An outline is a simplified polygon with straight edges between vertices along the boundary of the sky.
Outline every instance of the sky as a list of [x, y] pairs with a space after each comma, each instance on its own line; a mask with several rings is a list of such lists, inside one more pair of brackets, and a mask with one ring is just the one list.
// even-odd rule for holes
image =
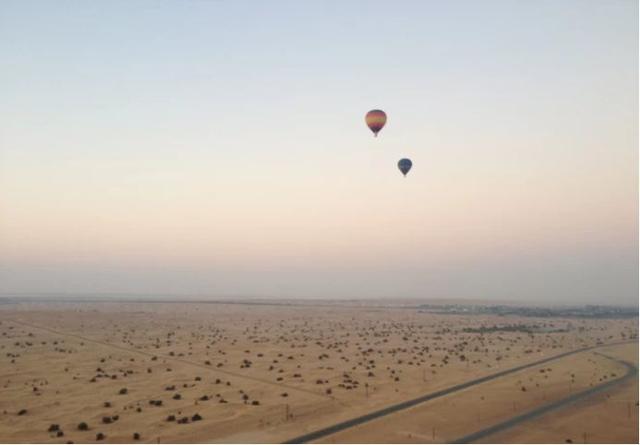
[[[0, 294], [68, 293], [165, 294], [226, 297], [337, 298], [455, 298], [564, 303], [638, 304], [638, 2], [629, 0], [347, 1], [56, 1], [6, 0], [0, 3]], [[389, 121], [376, 139], [364, 124], [364, 114], [375, 107], [386, 111]], [[404, 179], [395, 164], [402, 157], [412, 158], [413, 170]]]

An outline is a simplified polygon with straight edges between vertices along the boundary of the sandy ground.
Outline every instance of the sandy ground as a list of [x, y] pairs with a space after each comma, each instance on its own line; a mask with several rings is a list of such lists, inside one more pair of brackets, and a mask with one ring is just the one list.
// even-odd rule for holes
[[[638, 443], [639, 439], [638, 408], [638, 379], [636, 378], [610, 390], [584, 400], [566, 409], [556, 411], [532, 421], [524, 423], [518, 427], [485, 438], [484, 443], [565, 443], [569, 440], [574, 443]], [[638, 365], [638, 350], [632, 344], [627, 347], [619, 347], [602, 349], [610, 356], [623, 359], [627, 361]]]
[[[336, 443], [364, 442], [409, 443], [447, 443], [545, 404], [585, 389], [604, 380], [624, 375], [626, 371], [625, 367], [591, 352], [585, 352], [527, 370], [450, 395], [328, 437], [321, 442]], [[577, 406], [569, 410], [559, 410], [548, 416], [558, 422], [556, 428], [551, 428], [552, 434], [541, 434], [540, 429], [529, 437], [528, 433], [546, 424], [548, 419], [524, 423], [522, 427], [484, 438], [486, 443], [552, 443], [563, 442], [571, 436], [570, 431], [583, 428], [580, 416], [573, 418], [565, 417], [565, 411], [581, 413], [581, 407]], [[625, 429], [609, 431], [607, 420], [619, 416], [620, 410], [608, 412], [598, 421], [598, 409], [594, 409], [593, 429], [602, 429], [600, 436], [602, 443], [621, 441], [635, 442], [638, 430], [636, 401], [637, 395], [630, 386], [623, 395], [628, 399], [633, 399], [632, 419], [624, 412]], [[637, 363], [637, 344], [602, 349], [612, 356], [624, 358]], [[607, 406], [600, 406], [603, 415]]]
[[[408, 309], [326, 306], [270, 306], [210, 304], [32, 303], [0, 305], [0, 441], [5, 442], [97, 442], [99, 432], [105, 436], [101, 442], [132, 442], [134, 433], [139, 433], [141, 442], [279, 442], [453, 384], [573, 349], [637, 337], [637, 320], [574, 320], [509, 317], [435, 315]], [[596, 382], [623, 370], [597, 355], [584, 353], [545, 366], [545, 370], [533, 369], [404, 412], [402, 420], [414, 411], [431, 417], [399, 424], [397, 414], [326, 439], [349, 442], [423, 442], [448, 440], [522, 410]], [[464, 332], [468, 328], [510, 324], [538, 325], [538, 332]], [[370, 434], [378, 422], [397, 421], [379, 430], [401, 435]], [[77, 428], [84, 421], [88, 430]]]

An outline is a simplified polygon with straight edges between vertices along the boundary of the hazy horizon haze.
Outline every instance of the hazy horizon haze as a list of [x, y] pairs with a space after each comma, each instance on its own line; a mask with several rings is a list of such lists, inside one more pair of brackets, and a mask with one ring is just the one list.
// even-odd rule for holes
[[[0, 4], [0, 263], [0, 293], [93, 293], [194, 294], [294, 298], [458, 298], [544, 302], [638, 304], [638, 3], [633, 1], [455, 1], [381, 2], [157, 2], [6, 1]], [[388, 123], [376, 139], [364, 124], [364, 114], [375, 107], [387, 111]], [[399, 158], [411, 157], [414, 169], [404, 179], [395, 166]]]

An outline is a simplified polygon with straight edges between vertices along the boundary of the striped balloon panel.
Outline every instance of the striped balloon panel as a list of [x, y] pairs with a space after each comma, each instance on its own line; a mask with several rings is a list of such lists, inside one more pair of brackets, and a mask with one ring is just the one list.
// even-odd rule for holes
[[387, 118], [386, 114], [381, 110], [370, 110], [366, 115], [365, 120], [367, 125], [376, 135], [384, 126], [386, 122]]

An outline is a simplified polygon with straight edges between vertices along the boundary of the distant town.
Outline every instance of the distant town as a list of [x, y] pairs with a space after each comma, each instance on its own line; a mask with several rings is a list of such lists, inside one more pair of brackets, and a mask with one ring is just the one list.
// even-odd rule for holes
[[638, 317], [639, 313], [639, 307], [604, 306], [600, 305], [568, 306], [564, 307], [536, 307], [501, 305], [483, 305], [461, 304], [442, 305], [442, 304], [424, 304], [419, 306], [419, 311], [434, 314], [477, 315], [487, 315], [537, 317], [578, 318], [601, 319], [630, 318]]

